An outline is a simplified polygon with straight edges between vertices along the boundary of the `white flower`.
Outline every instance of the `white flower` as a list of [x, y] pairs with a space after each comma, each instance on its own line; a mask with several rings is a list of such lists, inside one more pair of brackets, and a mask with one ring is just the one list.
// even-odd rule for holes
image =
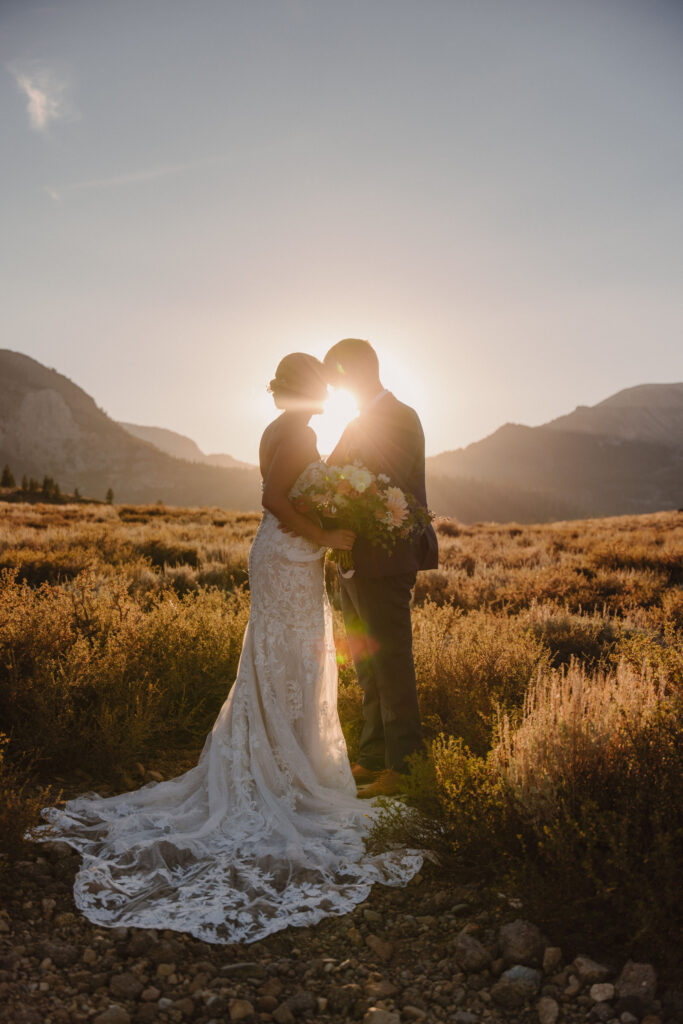
[[324, 490], [325, 482], [326, 467], [320, 462], [314, 462], [305, 468], [296, 481], [289, 493], [291, 497], [295, 497], [314, 487], [317, 490]]
[[370, 485], [373, 479], [372, 475], [368, 470], [361, 468], [354, 468], [352, 472], [349, 476], [349, 481], [354, 489], [360, 493], [364, 492]]
[[388, 484], [390, 481], [390, 477], [385, 474], [378, 474], [377, 479], [378, 483]]

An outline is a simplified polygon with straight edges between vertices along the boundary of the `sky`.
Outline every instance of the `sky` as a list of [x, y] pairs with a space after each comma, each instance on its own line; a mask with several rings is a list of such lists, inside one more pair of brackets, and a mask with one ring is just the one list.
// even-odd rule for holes
[[[320, 356], [342, 336], [366, 337], [379, 351], [384, 383], [420, 412], [430, 454], [469, 444], [509, 421], [535, 425], [635, 384], [683, 380], [683, 5], [677, 0], [115, 0], [0, 0], [0, 173], [2, 346], [23, 352], [71, 377], [115, 419], [167, 427], [192, 436], [202, 449], [256, 462], [259, 434], [274, 414], [265, 387], [282, 355], [298, 349]], [[321, 429], [321, 447], [328, 450], [340, 425], [341, 405]]]

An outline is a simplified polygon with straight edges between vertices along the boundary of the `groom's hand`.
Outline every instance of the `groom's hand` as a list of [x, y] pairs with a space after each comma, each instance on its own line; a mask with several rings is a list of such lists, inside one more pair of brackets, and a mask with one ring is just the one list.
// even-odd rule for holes
[[282, 532], [290, 536], [294, 536], [295, 537], [300, 535], [297, 532], [289, 528], [284, 524], [282, 522], [278, 522], [278, 529]]

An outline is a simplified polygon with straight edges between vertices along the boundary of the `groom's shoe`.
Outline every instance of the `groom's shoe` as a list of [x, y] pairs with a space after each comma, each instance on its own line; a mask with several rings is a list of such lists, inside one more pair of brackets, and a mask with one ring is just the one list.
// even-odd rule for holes
[[399, 773], [392, 769], [387, 769], [377, 774], [373, 782], [358, 789], [357, 797], [361, 799], [368, 799], [380, 796], [391, 796], [401, 792], [403, 788], [403, 778]]
[[351, 765], [351, 773], [357, 785], [365, 785], [374, 782], [378, 776], [382, 773], [382, 769], [374, 770], [367, 768], [359, 763], [355, 763]]

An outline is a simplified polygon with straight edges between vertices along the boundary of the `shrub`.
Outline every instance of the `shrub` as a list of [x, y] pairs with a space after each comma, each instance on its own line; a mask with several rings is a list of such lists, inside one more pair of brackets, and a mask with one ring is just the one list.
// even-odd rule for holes
[[624, 631], [623, 623], [617, 619], [594, 612], [587, 614], [576, 613], [552, 603], [533, 603], [527, 612], [522, 614], [521, 621], [527, 623], [534, 635], [548, 647], [555, 666], [566, 665], [573, 659], [579, 658], [589, 666], [607, 665], [613, 652], [617, 649], [619, 639]]
[[515, 727], [508, 720], [501, 724], [496, 754], [522, 838], [523, 850], [517, 873], [528, 903], [554, 925], [585, 932], [588, 921], [597, 942], [624, 947], [629, 954], [651, 955], [654, 949], [665, 959], [680, 945], [683, 902], [680, 879], [683, 868], [683, 719], [680, 701], [666, 695], [664, 684], [647, 666], [639, 671], [623, 661], [613, 673], [589, 675], [576, 664], [563, 673], [540, 676], [527, 698], [523, 720]]
[[203, 589], [179, 599], [170, 591], [146, 595], [142, 604], [129, 594], [125, 580], [100, 579], [89, 572], [77, 577], [68, 588], [45, 584], [36, 589], [16, 581], [16, 573], [5, 570], [0, 576], [0, 716], [11, 735], [14, 749], [32, 755], [43, 772], [75, 767], [107, 775], [151, 751], [162, 749], [169, 740], [199, 743], [210, 726], [233, 681], [248, 613], [248, 598], [240, 591], [228, 595]]
[[621, 662], [614, 672], [589, 674], [575, 662], [562, 671], [541, 669], [526, 698], [522, 717], [501, 716], [495, 748], [485, 757], [477, 757], [459, 740], [439, 738], [432, 743], [428, 758], [416, 758], [408, 789], [409, 809], [388, 808], [374, 838], [376, 843], [403, 841], [431, 846], [456, 864], [460, 878], [470, 870], [477, 876], [506, 881], [521, 893], [530, 916], [570, 943], [578, 937], [603, 953], [610, 947], [622, 955], [659, 959], [672, 964], [682, 941], [683, 897], [679, 881], [683, 870], [683, 705], [652, 670]]
[[428, 602], [414, 612], [414, 653], [421, 709], [427, 735], [434, 736], [442, 732], [460, 737], [472, 752], [483, 753], [490, 747], [493, 724], [500, 709], [521, 708], [529, 681], [541, 666], [549, 665], [549, 653], [527, 624], [514, 617], [490, 615], [480, 610], [466, 615], [450, 606], [437, 607]]
[[48, 788], [36, 788], [31, 785], [29, 771], [8, 763], [6, 759], [7, 736], [0, 734], [0, 874], [1, 876], [7, 863], [12, 861], [24, 851], [26, 845], [24, 838], [26, 830], [39, 823], [41, 810], [52, 799]]

